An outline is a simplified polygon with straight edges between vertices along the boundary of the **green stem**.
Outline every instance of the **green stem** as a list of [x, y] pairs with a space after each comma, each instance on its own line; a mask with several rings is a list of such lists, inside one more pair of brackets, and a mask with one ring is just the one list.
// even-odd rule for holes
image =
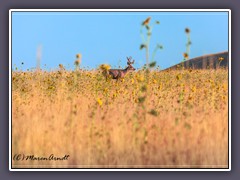
[[145, 42], [145, 39], [142, 31], [143, 27], [144, 26], [141, 26], [140, 33], [141, 37], [143, 42]]
[[191, 43], [190, 39], [190, 35], [188, 33], [188, 39], [187, 50], [188, 56], [189, 58], [190, 50], [190, 41]]
[[146, 47], [146, 66], [148, 70], [149, 58], [149, 48], [147, 44]]
[[156, 46], [152, 54], [152, 59], [151, 60], [153, 61], [155, 56], [158, 49], [158, 46]]

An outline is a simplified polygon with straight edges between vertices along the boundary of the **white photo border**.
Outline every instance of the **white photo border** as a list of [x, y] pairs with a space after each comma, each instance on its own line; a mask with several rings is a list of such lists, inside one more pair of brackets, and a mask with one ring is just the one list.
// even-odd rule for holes
[[[231, 171], [231, 9], [10, 9], [9, 12], [9, 171]], [[118, 12], [228, 12], [228, 54], [229, 58], [228, 67], [228, 126], [228, 168], [12, 168], [12, 12], [113, 12]]]

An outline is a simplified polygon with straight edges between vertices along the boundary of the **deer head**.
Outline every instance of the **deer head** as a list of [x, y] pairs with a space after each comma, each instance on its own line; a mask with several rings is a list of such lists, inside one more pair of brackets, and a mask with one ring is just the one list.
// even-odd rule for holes
[[134, 64], [135, 60], [131, 61], [132, 57], [130, 56], [131, 57], [127, 57], [127, 62], [128, 60], [127, 64], [128, 66], [128, 70], [135, 71], [135, 68], [131, 65]]

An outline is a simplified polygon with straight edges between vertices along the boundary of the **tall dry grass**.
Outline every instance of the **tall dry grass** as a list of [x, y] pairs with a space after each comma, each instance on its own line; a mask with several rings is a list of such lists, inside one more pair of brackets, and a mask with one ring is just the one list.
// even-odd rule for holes
[[60, 157], [66, 154], [71, 155], [67, 161], [12, 161], [14, 167], [70, 167], [85, 168], [89, 167], [106, 168], [112, 167], [123, 168], [151, 168], [155, 167], [166, 168], [224, 168], [228, 167], [228, 70], [195, 70], [173, 71], [150, 71], [147, 83], [148, 94], [146, 99], [141, 98], [145, 92], [144, 86], [145, 80], [144, 72], [140, 71], [127, 75], [125, 79], [118, 82], [113, 80], [107, 81], [96, 71], [77, 71], [73, 72], [61, 70], [54, 72], [12, 72], [12, 156], [18, 153], [43, 157], [53, 154]]

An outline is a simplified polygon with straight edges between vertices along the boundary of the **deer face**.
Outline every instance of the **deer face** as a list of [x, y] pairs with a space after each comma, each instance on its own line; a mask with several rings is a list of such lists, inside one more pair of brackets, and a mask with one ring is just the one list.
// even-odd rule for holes
[[135, 71], [135, 68], [131, 65], [134, 64], [134, 61], [135, 60], [131, 61], [132, 57], [130, 55], [129, 59], [127, 56], [127, 60], [128, 62], [127, 63], [128, 67], [128, 71]]
[[129, 65], [128, 66], [128, 71], [135, 71], [136, 70], [131, 64]]

